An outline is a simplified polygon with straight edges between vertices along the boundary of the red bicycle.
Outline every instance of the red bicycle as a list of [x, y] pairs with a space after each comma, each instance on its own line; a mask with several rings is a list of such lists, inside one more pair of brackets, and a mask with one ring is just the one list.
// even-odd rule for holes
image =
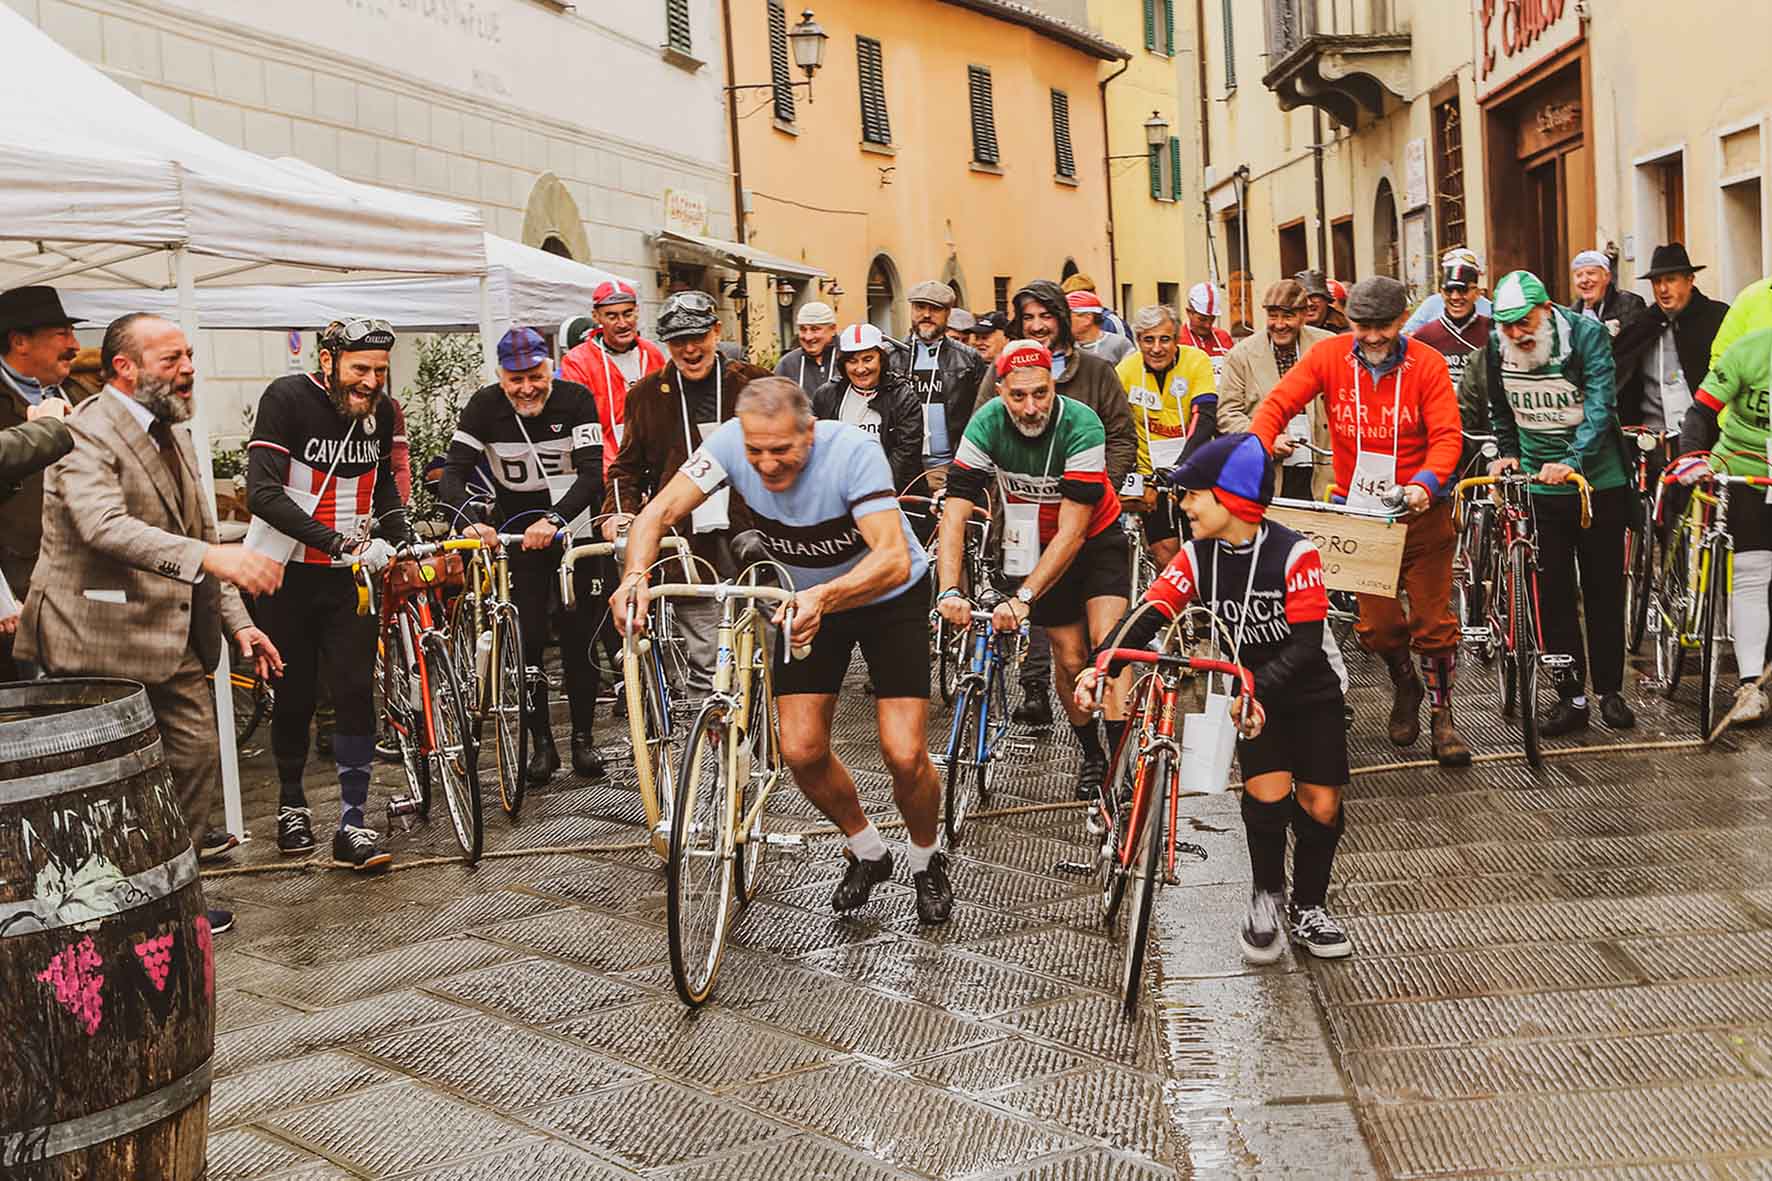
[[[1128, 1015], [1136, 1013], [1155, 892], [1160, 880], [1175, 883], [1176, 825], [1182, 793], [1182, 719], [1204, 709], [1206, 676], [1216, 673], [1232, 678], [1239, 686], [1243, 700], [1254, 703], [1252, 673], [1238, 664], [1198, 655], [1166, 655], [1147, 649], [1117, 648], [1102, 652], [1095, 663], [1097, 708], [1111, 663], [1128, 663], [1152, 667], [1135, 685], [1126, 733], [1116, 757], [1115, 771], [1106, 779], [1091, 828], [1100, 830], [1099, 872], [1106, 926], [1114, 925], [1130, 885], [1137, 881], [1136, 904], [1126, 923], [1122, 981], [1123, 1008]], [[1259, 703], [1254, 704], [1253, 720], [1261, 718]], [[1218, 790], [1215, 786], [1201, 785], [1202, 790]]]

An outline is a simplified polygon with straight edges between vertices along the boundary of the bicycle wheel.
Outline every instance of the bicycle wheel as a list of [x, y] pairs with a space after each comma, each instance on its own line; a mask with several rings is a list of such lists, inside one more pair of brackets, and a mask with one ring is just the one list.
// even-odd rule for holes
[[1518, 682], [1518, 704], [1526, 756], [1530, 766], [1537, 767], [1542, 764], [1537, 707], [1537, 692], [1541, 662], [1539, 649], [1533, 584], [1524, 546], [1515, 546], [1511, 559], [1510, 582], [1513, 598], [1512, 620], [1514, 660]]
[[1496, 654], [1494, 665], [1497, 681], [1501, 717], [1511, 719], [1514, 715], [1517, 702], [1517, 652], [1513, 633], [1514, 617], [1511, 609], [1515, 599], [1512, 567], [1501, 555], [1510, 552], [1497, 546], [1493, 563], [1492, 591], [1487, 612], [1492, 648]]
[[961, 688], [956, 698], [956, 715], [959, 719], [955, 734], [956, 740], [948, 758], [942, 820], [949, 848], [957, 847], [961, 843], [966, 820], [979, 801], [988, 765], [981, 765], [978, 760], [979, 735], [988, 711], [982, 687], [968, 677], [968, 683]]
[[710, 997], [715, 984], [731, 911], [734, 882], [725, 856], [730, 839], [728, 810], [733, 792], [728, 782], [727, 727], [724, 703], [715, 698], [705, 704], [695, 720], [684, 753], [667, 862], [667, 932], [673, 982], [680, 998], [690, 1007], [698, 1007]]
[[477, 755], [459, 685], [449, 659], [447, 642], [441, 634], [433, 632], [423, 637], [423, 657], [429, 694], [428, 709], [434, 730], [435, 747], [428, 752], [434, 775], [448, 806], [455, 835], [462, 850], [464, 863], [473, 864], [480, 858], [483, 842], [483, 824]]
[[1655, 531], [1644, 510], [1645, 522], [1626, 531], [1625, 588], [1626, 651], [1632, 655], [1639, 651], [1647, 626], [1653, 586]]
[[1707, 740], [1721, 715], [1717, 708], [1720, 667], [1717, 650], [1722, 621], [1726, 611], [1727, 553], [1721, 539], [1712, 542], [1709, 551], [1708, 574], [1699, 607], [1698, 633], [1700, 638], [1699, 721], [1699, 737]]
[[[1098, 880], [1103, 906], [1103, 925], [1111, 928], [1117, 918], [1130, 875], [1119, 856], [1120, 846], [1131, 823], [1131, 804], [1134, 799], [1139, 765], [1137, 758], [1144, 715], [1140, 706], [1131, 712], [1108, 777], [1104, 782], [1104, 792], [1098, 803], [1104, 814], [1112, 819], [1103, 832], [1099, 860]], [[1144, 701], [1145, 687], [1141, 684], [1134, 692], [1133, 701]]]
[[1484, 574], [1482, 547], [1486, 518], [1475, 504], [1467, 508], [1463, 525], [1458, 537], [1454, 560], [1454, 609], [1461, 629], [1483, 627], [1484, 613], [1482, 578]]
[[252, 672], [230, 672], [230, 683], [237, 744], [245, 744], [268, 714], [272, 690]]
[[[753, 673], [750, 686], [751, 700], [745, 757], [741, 757], [741, 770], [746, 772], [737, 803], [736, 821], [743, 823], [758, 794], [779, 767], [778, 751], [774, 739], [776, 724], [772, 700], [765, 695], [762, 670]], [[735, 890], [740, 907], [746, 906], [759, 894], [767, 869], [770, 848], [766, 840], [767, 820], [759, 813], [756, 827], [748, 832], [734, 859]]]
[[1135, 863], [1138, 873], [1136, 903], [1127, 923], [1123, 961], [1122, 994], [1124, 1013], [1135, 1016], [1143, 982], [1143, 967], [1157, 883], [1162, 869], [1164, 843], [1162, 838], [1170, 788], [1169, 753], [1159, 749], [1152, 758]]
[[1655, 642], [1656, 672], [1664, 696], [1670, 699], [1675, 696], [1683, 675], [1685, 640], [1693, 621], [1692, 592], [1689, 580], [1690, 551], [1683, 528], [1673, 535], [1664, 553], [1655, 600]]
[[397, 644], [389, 657], [378, 649], [378, 673], [383, 660], [389, 661], [385, 677], [377, 676], [382, 681], [386, 724], [396, 741], [410, 792], [421, 820], [429, 820], [431, 792], [430, 764], [425, 755], [424, 725], [418, 675]]
[[670, 843], [668, 820], [674, 807], [676, 762], [679, 755], [666, 694], [664, 667], [659, 656], [655, 637], [640, 637], [623, 645], [623, 680], [631, 742], [635, 753], [636, 777], [653, 850], [662, 860], [669, 856]]
[[935, 626], [936, 657], [938, 664], [938, 683], [943, 707], [953, 706], [960, 679], [966, 669], [969, 630], [957, 628], [938, 616]]
[[483, 629], [475, 626], [475, 592], [464, 590], [455, 597], [450, 609], [447, 633], [450, 657], [457, 676], [458, 683], [477, 741], [481, 736], [485, 720], [484, 708], [487, 696], [480, 674], [478, 655], [479, 637]]
[[514, 820], [518, 816], [527, 786], [525, 773], [528, 739], [528, 697], [519, 617], [513, 605], [506, 603], [495, 608], [492, 620], [493, 661], [490, 684], [486, 693], [494, 723], [495, 756], [501, 802], [504, 812]]

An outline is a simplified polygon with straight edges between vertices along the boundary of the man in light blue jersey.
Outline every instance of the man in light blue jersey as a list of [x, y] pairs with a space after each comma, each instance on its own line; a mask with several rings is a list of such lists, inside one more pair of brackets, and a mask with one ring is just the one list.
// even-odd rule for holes
[[936, 848], [940, 786], [927, 750], [929, 561], [898, 506], [886, 457], [875, 437], [847, 423], [815, 419], [805, 390], [788, 378], [754, 380], [736, 400], [736, 417], [713, 433], [636, 519], [628, 537], [626, 572], [610, 603], [615, 620], [626, 620], [631, 599], [635, 618], [644, 618], [647, 575], [664, 532], [712, 496], [729, 492], [742, 499], [774, 558], [786, 568], [796, 591], [792, 644], [811, 647], [807, 657], [776, 668], [775, 687], [783, 757], [807, 798], [847, 835], [848, 871], [833, 893], [832, 907], [840, 913], [864, 905], [875, 885], [892, 877], [893, 856], [862, 808], [853, 778], [829, 747], [837, 696], [854, 648], [860, 645], [874, 689], [881, 751], [911, 841], [907, 852], [920, 920], [931, 925], [948, 921], [953, 901], [944, 854]]

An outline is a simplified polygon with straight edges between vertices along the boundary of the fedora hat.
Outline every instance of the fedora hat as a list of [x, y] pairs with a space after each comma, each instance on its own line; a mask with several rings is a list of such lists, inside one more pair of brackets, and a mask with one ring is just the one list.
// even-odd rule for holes
[[1651, 279], [1666, 273], [1690, 272], [1694, 273], [1706, 267], [1693, 264], [1683, 243], [1675, 242], [1656, 246], [1653, 251], [1650, 268], [1641, 273], [1640, 278]]
[[86, 322], [66, 314], [55, 288], [47, 286], [26, 286], [0, 292], [0, 330], [31, 330], [50, 327], [73, 327]]

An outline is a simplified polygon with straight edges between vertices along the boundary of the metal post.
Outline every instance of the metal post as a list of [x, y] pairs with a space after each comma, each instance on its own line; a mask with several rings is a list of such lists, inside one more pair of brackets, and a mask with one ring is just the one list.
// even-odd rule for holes
[[[218, 746], [220, 756], [226, 829], [244, 841], [250, 838], [244, 822], [232, 695], [229, 688], [234, 637], [225, 635], [221, 656], [214, 673]], [[200, 398], [197, 403], [199, 410], [189, 421], [202, 489], [201, 502], [214, 527], [215, 485], [209, 429]], [[198, 327], [193, 271], [188, 249], [180, 245], [173, 250], [177, 292], [177, 321], [188, 339], [194, 344]], [[192, 618], [191, 626], [201, 626], [205, 623]]]
[[493, 314], [490, 272], [479, 275], [479, 327], [483, 356], [482, 380], [488, 382], [496, 380], [497, 346], [500, 335]]

